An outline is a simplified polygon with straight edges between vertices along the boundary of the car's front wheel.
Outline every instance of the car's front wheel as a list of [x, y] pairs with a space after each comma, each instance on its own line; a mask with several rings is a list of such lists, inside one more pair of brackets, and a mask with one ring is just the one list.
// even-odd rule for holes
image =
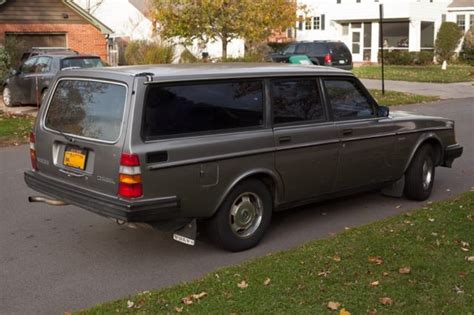
[[405, 196], [409, 199], [420, 201], [426, 200], [430, 195], [432, 190], [435, 174], [435, 157], [433, 147], [427, 144], [417, 150], [413, 159], [405, 174], [405, 186], [404, 190]]
[[12, 100], [12, 96], [10, 88], [9, 89], [8, 85], [4, 87], [3, 92], [3, 101], [6, 107], [11, 107], [13, 104]]
[[209, 235], [213, 240], [224, 248], [231, 251], [242, 251], [256, 246], [262, 238], [271, 220], [272, 212], [272, 197], [266, 186], [260, 180], [248, 180], [236, 186], [231, 192], [230, 192], [217, 212], [208, 222], [208, 229]]

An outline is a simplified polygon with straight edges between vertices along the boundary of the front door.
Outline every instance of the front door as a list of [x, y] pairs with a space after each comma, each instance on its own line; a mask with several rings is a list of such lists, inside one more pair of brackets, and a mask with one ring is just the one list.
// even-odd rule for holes
[[394, 125], [388, 117], [378, 117], [376, 111], [376, 105], [356, 79], [348, 78], [326, 78], [324, 82], [326, 93], [333, 117], [337, 125], [340, 139], [340, 153], [335, 186], [338, 191], [348, 190], [389, 180], [392, 175], [392, 157], [394, 150]]
[[362, 57], [361, 40], [361, 29], [359, 28], [357, 29], [352, 29], [351, 34], [352, 47], [351, 52], [352, 50], [352, 56], [354, 61], [363, 61]]
[[319, 79], [315, 78], [285, 78], [271, 80], [271, 96], [274, 131], [274, 139], [276, 148], [275, 165], [284, 183], [284, 195], [282, 199], [286, 202], [302, 200], [333, 191], [339, 151], [337, 128], [329, 119], [321, 98]]

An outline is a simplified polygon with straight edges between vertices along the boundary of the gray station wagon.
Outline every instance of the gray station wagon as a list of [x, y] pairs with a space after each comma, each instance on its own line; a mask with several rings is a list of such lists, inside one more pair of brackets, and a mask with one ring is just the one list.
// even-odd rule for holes
[[24, 173], [27, 186], [47, 196], [32, 196], [29, 200], [54, 205], [72, 204], [125, 224], [145, 223], [154, 227], [174, 232], [174, 239], [189, 244], [194, 244], [197, 225], [206, 227], [211, 238], [228, 250], [237, 251], [253, 247], [261, 240], [270, 223], [272, 212], [331, 198], [374, 189], [382, 189], [388, 194], [420, 201], [428, 198], [432, 189], [436, 166], [451, 167], [453, 160], [462, 154], [462, 147], [456, 142], [453, 121], [441, 118], [392, 113], [385, 107], [379, 106], [358, 79], [348, 72], [328, 67], [280, 64], [199, 64], [83, 69], [64, 71], [57, 76], [41, 107], [31, 138], [30, 151], [33, 170]]

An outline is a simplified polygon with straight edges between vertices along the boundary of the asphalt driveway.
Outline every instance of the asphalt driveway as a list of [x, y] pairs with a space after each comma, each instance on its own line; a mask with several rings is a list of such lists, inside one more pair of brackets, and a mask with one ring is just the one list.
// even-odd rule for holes
[[[108, 220], [73, 206], [53, 207], [41, 204], [28, 204], [27, 196], [35, 193], [24, 185], [22, 173], [29, 168], [28, 146], [0, 149], [0, 174], [2, 181], [0, 189], [0, 314], [58, 314], [68, 310], [77, 310], [91, 305], [153, 288], [159, 288], [194, 279], [223, 266], [231, 265], [272, 252], [291, 248], [312, 240], [343, 231], [347, 227], [357, 226], [422, 206], [426, 203], [410, 202], [404, 199], [383, 197], [377, 192], [363, 194], [276, 214], [268, 234], [257, 248], [241, 253], [227, 253], [215, 247], [201, 237], [194, 248], [173, 241], [170, 234], [141, 229], [134, 230], [118, 226]], [[474, 189], [474, 98], [438, 102], [430, 104], [398, 107], [398, 109], [413, 111], [424, 114], [448, 117], [456, 121], [457, 140], [465, 146], [464, 155], [455, 162], [453, 169], [438, 168], [431, 201], [449, 198], [459, 193]]]

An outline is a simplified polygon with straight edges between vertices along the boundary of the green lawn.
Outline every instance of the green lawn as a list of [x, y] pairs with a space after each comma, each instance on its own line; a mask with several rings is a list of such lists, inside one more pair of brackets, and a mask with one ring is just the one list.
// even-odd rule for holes
[[[385, 66], [385, 79], [390, 80], [394, 80], [420, 82], [450, 83], [457, 82], [474, 81], [474, 76], [470, 75], [471, 72], [474, 68], [466, 65], [449, 65], [447, 70], [443, 71], [440, 65], [422, 66], [399, 66], [391, 65], [389, 66]], [[375, 79], [381, 79], [381, 67], [378, 65], [369, 65], [354, 68], [353, 72], [358, 78]]]
[[23, 115], [20, 116], [7, 114], [0, 112], [0, 146], [20, 144], [28, 142], [30, 132], [31, 132], [34, 122], [34, 117]]
[[408, 93], [399, 92], [393, 91], [385, 91], [385, 95], [382, 95], [382, 90], [371, 89], [370, 91], [371, 95], [375, 98], [380, 105], [389, 106], [401, 105], [414, 104], [420, 103], [431, 102], [439, 100], [441, 98], [434, 96], [427, 96]]
[[[421, 209], [361, 227], [352, 229], [327, 239], [314, 241], [293, 250], [268, 255], [237, 266], [218, 270], [199, 280], [158, 291], [146, 291], [137, 295], [93, 307], [80, 314], [112, 314], [116, 313], [163, 314], [183, 313], [202, 314], [338, 314], [343, 307], [352, 314], [472, 314], [474, 305], [474, 192], [469, 192], [453, 200], [432, 204], [428, 203]], [[330, 311], [328, 305], [339, 310]]]

